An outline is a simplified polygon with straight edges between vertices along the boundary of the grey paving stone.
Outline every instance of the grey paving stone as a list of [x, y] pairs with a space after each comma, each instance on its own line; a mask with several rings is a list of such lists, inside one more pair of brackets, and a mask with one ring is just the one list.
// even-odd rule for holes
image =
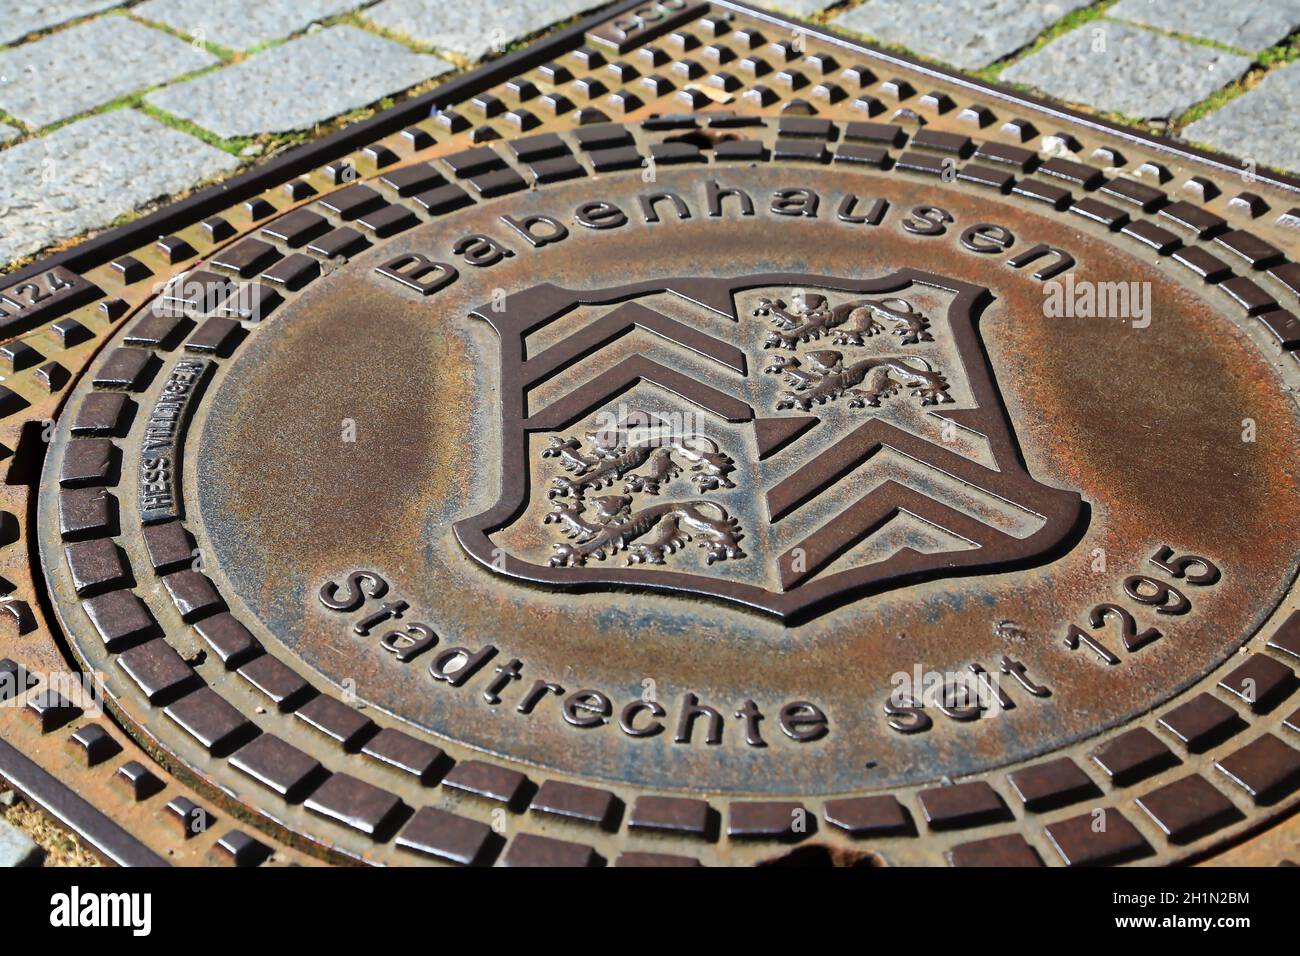
[[831, 5], [836, 0], [751, 0], [755, 6], [799, 17], [810, 17]]
[[0, 153], [0, 265], [56, 242], [104, 225], [150, 201], [187, 188], [239, 165], [235, 158], [196, 139], [165, 126], [135, 110], [116, 110], [69, 124], [44, 137], [19, 144]]
[[187, 35], [234, 50], [247, 50], [300, 31], [315, 21], [338, 15], [361, 6], [364, 0], [223, 0], [219, 4], [208, 0], [149, 0], [131, 10], [134, 15], [164, 24]]
[[363, 12], [363, 16], [382, 28], [437, 49], [451, 51], [476, 61], [492, 52], [500, 52], [514, 41], [584, 12], [595, 9], [608, 0], [498, 0], [457, 4], [454, 16], [448, 16], [448, 0], [385, 0]]
[[0, 108], [32, 126], [39, 127], [79, 114], [124, 95], [221, 61], [213, 56], [163, 32], [119, 16], [110, 16], [91, 21], [0, 53]]
[[43, 853], [30, 838], [4, 820], [0, 820], [0, 868], [35, 865], [39, 863]]
[[1256, 87], [1183, 130], [1184, 138], [1261, 164], [1300, 173], [1300, 136], [1297, 132], [1297, 117], [1300, 113], [1300, 61], [1268, 73]]
[[0, 144], [5, 143], [21, 135], [21, 130], [7, 124], [0, 123]]
[[1250, 0], [1246, 2], [1225, 2], [1221, 0], [1122, 0], [1107, 10], [1108, 16], [1172, 32], [1213, 40], [1232, 47], [1254, 52], [1275, 44], [1300, 26], [1300, 0]]
[[30, 33], [50, 28], [71, 20], [120, 5], [124, 0], [37, 0], [0, 0], [0, 44], [8, 44]]
[[881, 42], [899, 45], [928, 58], [967, 69], [981, 68], [1025, 46], [1052, 24], [1070, 12], [1088, 4], [1091, 0], [890, 0], [868, 0], [863, 4], [830, 21], [832, 27], [859, 33]]
[[434, 56], [414, 54], [399, 44], [352, 27], [338, 26], [312, 33], [258, 54], [240, 63], [184, 83], [158, 90], [146, 98], [150, 105], [190, 120], [224, 138], [309, 128], [322, 121], [363, 106], [450, 70], [452, 65]]
[[1089, 22], [1022, 60], [1001, 74], [1003, 80], [1031, 85], [1057, 98], [1137, 118], [1165, 118], [1177, 115], [1239, 77], [1250, 66], [1251, 59], [1118, 23], [1099, 20]]

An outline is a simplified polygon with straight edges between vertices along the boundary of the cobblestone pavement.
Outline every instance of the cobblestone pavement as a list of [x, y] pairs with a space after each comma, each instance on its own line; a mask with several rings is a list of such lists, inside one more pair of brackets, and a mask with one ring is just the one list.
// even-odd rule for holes
[[0, 818], [0, 867], [12, 867], [39, 864], [41, 855], [38, 847], [28, 836]]
[[[140, 213], [142, 209], [234, 172], [417, 92], [599, 7], [599, 0], [239, 0], [0, 0], [0, 269]], [[839, 0], [756, 0], [756, 4], [974, 74], [985, 80], [1019, 86], [1142, 128], [1170, 134], [1241, 158], [1244, 164], [1300, 172], [1300, 64], [1300, 0]]]

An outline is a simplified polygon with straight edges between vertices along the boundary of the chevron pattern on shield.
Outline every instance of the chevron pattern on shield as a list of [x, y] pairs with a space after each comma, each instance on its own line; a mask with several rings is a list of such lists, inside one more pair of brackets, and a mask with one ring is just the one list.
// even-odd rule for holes
[[557, 590], [647, 589], [701, 596], [744, 605], [794, 623], [870, 594], [924, 580], [1027, 567], [1061, 553], [1077, 539], [1087, 515], [1079, 494], [1040, 483], [1029, 474], [978, 332], [979, 317], [993, 299], [986, 288], [907, 268], [873, 280], [775, 273], [723, 279], [681, 277], [584, 292], [543, 283], [472, 312], [496, 331], [500, 349], [501, 488], [494, 506], [455, 525], [456, 536], [469, 555], [497, 574]]

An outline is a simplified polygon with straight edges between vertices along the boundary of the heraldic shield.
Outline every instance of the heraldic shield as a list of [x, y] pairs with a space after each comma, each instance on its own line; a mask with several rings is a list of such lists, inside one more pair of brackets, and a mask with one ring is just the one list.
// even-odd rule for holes
[[993, 296], [982, 287], [910, 269], [875, 279], [847, 279], [801, 274], [760, 274], [727, 279], [678, 277], [585, 292], [541, 284], [474, 310], [500, 337], [500, 495], [493, 507], [456, 523], [455, 534], [467, 553], [496, 574], [557, 589], [655, 590], [744, 605], [793, 623], [865, 596], [927, 580], [1028, 567], [1049, 560], [1076, 540], [1086, 513], [1078, 493], [1038, 482], [1027, 468], [977, 327]]

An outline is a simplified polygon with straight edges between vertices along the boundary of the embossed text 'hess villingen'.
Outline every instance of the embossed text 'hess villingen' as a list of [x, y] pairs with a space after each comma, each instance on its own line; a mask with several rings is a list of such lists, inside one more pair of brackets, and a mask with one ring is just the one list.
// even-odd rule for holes
[[[517, 217], [506, 214], [499, 219], [511, 232], [505, 240], [485, 233], [469, 233], [452, 242], [451, 251], [468, 265], [479, 268], [490, 267], [516, 254], [511, 244], [517, 236], [535, 249], [568, 240], [572, 231], [555, 217], [542, 214]], [[851, 193], [833, 195], [826, 205], [820, 192], [802, 186], [773, 190], [767, 209], [776, 216], [819, 218], [833, 204], [835, 221], [850, 226], [880, 226], [891, 214], [891, 204], [883, 198], [864, 198]], [[628, 226], [632, 215], [639, 215], [645, 223], [677, 222], [694, 218], [697, 212], [679, 192], [660, 190], [637, 195], [637, 209], [630, 213], [611, 201], [595, 200], [577, 205], [572, 216], [576, 226], [602, 232]], [[409, 251], [380, 265], [375, 271], [427, 296], [443, 290], [459, 279], [457, 266]], [[708, 218], [721, 218], [725, 215], [755, 216], [758, 208], [750, 192], [709, 179], [701, 185]], [[1012, 231], [999, 224], [981, 222], [963, 228], [958, 240], [962, 248], [974, 254], [993, 255], [1009, 252], [1017, 241]], [[1015, 252], [1006, 263], [1017, 270], [1046, 256], [1054, 257], [1033, 273], [1035, 278], [1043, 282], [1075, 266], [1075, 259], [1066, 250], [1040, 243]], [[957, 219], [950, 211], [935, 205], [916, 205], [898, 221], [905, 232], [922, 237], [944, 236]]]
[[[641, 739], [658, 737], [674, 722], [665, 706], [648, 693], [623, 705], [615, 716], [615, 704], [606, 693], [589, 687], [568, 692], [559, 684], [539, 677], [513, 702], [518, 713], [531, 716], [545, 700], [556, 698], [564, 722], [578, 729], [595, 729], [614, 723], [629, 737]], [[318, 595], [322, 605], [333, 612], [352, 613], [362, 610], [368, 601], [384, 599], [390, 587], [385, 579], [372, 570], [351, 571], [343, 585], [331, 581], [323, 585]], [[709, 746], [723, 743], [724, 711], [704, 703], [691, 691], [683, 694], [673, 730], [673, 742], [688, 745], [701, 738]], [[498, 653], [496, 646], [487, 644], [480, 648], [449, 647], [431, 657], [427, 672], [437, 682], [456, 688], [466, 686]], [[819, 706], [807, 701], [792, 701], [781, 706], [775, 722], [785, 736], [798, 744], [822, 740], [830, 731], [829, 718]], [[402, 663], [410, 663], [438, 644], [438, 637], [428, 625], [410, 621], [379, 636], [380, 645]], [[490, 707], [502, 704], [515, 683], [523, 680], [524, 663], [516, 657], [495, 667], [492, 675], [482, 687], [482, 698]], [[768, 746], [761, 723], [768, 718], [751, 698], [735, 708], [733, 717], [740, 722], [747, 746], [761, 748]], [[354, 622], [352, 631], [363, 638], [391, 620], [402, 619], [410, 605], [394, 597]]]

